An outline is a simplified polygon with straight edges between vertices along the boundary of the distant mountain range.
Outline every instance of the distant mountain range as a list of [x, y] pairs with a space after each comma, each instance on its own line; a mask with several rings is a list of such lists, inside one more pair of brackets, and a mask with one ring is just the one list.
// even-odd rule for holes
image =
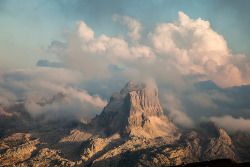
[[[164, 114], [158, 99], [158, 91], [157, 87], [131, 81], [119, 92], [115, 92], [110, 99], [110, 101], [100, 115], [87, 122], [63, 118], [45, 120], [46, 116], [44, 115], [34, 118], [25, 110], [24, 103], [14, 104], [10, 106], [0, 108], [0, 166], [103, 166], [167, 166], [181, 165], [190, 166], [208, 166], [228, 164], [227, 166], [234, 165], [249, 165], [249, 163], [241, 164], [236, 164], [233, 160], [239, 163], [246, 162], [250, 162], [250, 138], [243, 131], [230, 136], [221, 128], [212, 122], [205, 122], [201, 123], [191, 130], [183, 129], [179, 128], [168, 118]], [[42, 105], [49, 103], [58, 103], [62, 101], [67, 104], [67, 94], [60, 93], [43, 101], [38, 101], [37, 104]], [[216, 159], [225, 159], [223, 160], [210, 161]]]

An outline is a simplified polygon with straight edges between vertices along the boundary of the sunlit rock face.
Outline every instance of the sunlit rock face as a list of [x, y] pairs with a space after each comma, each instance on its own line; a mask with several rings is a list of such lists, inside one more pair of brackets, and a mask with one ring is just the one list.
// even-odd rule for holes
[[106, 132], [109, 135], [119, 132], [121, 135], [132, 136], [140, 136], [148, 138], [152, 138], [160, 136], [169, 135], [177, 132], [178, 128], [164, 115], [158, 99], [158, 91], [157, 87], [150, 87], [145, 84], [141, 83], [137, 83], [130, 81], [125, 86], [120, 92], [115, 92], [111, 98], [109, 103], [104, 109], [98, 120], [102, 125], [107, 127]]
[[132, 91], [127, 94], [125, 99], [124, 102], [124, 106], [125, 110], [128, 114], [128, 123], [126, 126], [126, 133], [129, 133], [130, 135], [148, 137], [148, 138], [152, 138], [160, 136], [169, 135], [173, 133], [177, 132], [177, 127], [165, 116], [164, 115], [158, 99], [158, 91], [157, 87], [150, 87], [146, 86], [146, 87], [137, 91]]
[[[115, 92], [110, 99], [110, 101], [100, 114], [91, 120], [84, 123], [80, 121], [60, 118], [45, 122], [42, 117], [34, 120], [25, 109], [23, 105], [16, 105], [9, 108], [0, 108], [0, 166], [65, 166], [101, 166], [105, 167], [114, 166], [170, 166], [203, 161], [228, 158], [236, 160], [236, 162], [243, 162], [250, 161], [250, 138], [241, 131], [231, 137], [221, 128], [212, 122], [204, 122], [197, 125], [194, 129], [186, 130], [179, 128], [168, 118], [163, 113], [158, 97], [158, 90], [156, 86], [130, 81], [125, 86], [120, 92]], [[64, 104], [66, 104], [68, 96], [63, 93], [60, 93], [50, 98], [41, 102]], [[45, 105], [45, 103], [41, 103], [40, 105]]]

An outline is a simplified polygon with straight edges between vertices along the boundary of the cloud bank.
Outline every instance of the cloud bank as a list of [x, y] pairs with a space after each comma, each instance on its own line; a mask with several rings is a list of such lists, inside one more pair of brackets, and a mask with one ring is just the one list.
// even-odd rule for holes
[[[13, 70], [4, 74], [2, 84], [1, 82], [0, 101], [1, 105], [9, 105], [9, 102], [18, 100], [20, 98], [25, 99], [25, 107], [30, 114], [35, 117], [42, 114], [51, 113], [63, 116], [68, 115], [74, 118], [78, 116], [83, 117], [87, 120], [91, 118], [100, 113], [102, 109], [107, 103], [107, 101], [102, 99], [99, 95], [90, 95], [86, 90], [82, 90], [77, 88], [77, 84], [80, 84], [82, 80], [82, 75], [77, 71], [61, 68], [41, 67], [37, 67], [33, 69], [23, 69]], [[68, 100], [66, 101], [63, 99], [51, 102], [52, 98], [61, 92], [67, 96]]]
[[[201, 75], [200, 80], [211, 80], [221, 87], [227, 87], [244, 85], [250, 82], [248, 74], [249, 70], [249, 58], [244, 55], [233, 55], [228, 47], [224, 38], [211, 29], [209, 21], [205, 21], [200, 18], [196, 20], [191, 19], [183, 13], [179, 11], [179, 20], [173, 23], [164, 23], [158, 24], [153, 32], [149, 34], [149, 38], [151, 38], [154, 49], [162, 58], [166, 60], [167, 64], [175, 67], [184, 75], [193, 75], [197, 74]], [[239, 62], [241, 63], [234, 63]]]
[[[66, 64], [70, 62], [71, 66], [80, 67], [79, 62], [87, 62], [86, 67], [90, 64], [92, 68], [83, 68], [84, 71], [91, 71], [91, 75], [96, 74], [92, 71], [99, 70], [106, 72], [107, 77], [109, 72], [107, 68], [109, 64], [115, 64], [119, 66], [125, 67], [124, 74], [131, 75], [141, 75], [147, 77], [153, 77], [157, 76], [162, 77], [161, 75], [169, 71], [174, 71], [182, 76], [196, 76], [196, 81], [211, 80], [219, 86], [223, 88], [235, 86], [246, 85], [250, 83], [250, 78], [248, 74], [250, 70], [249, 58], [243, 54], [233, 55], [227, 45], [227, 43], [223, 37], [211, 29], [209, 21], [205, 21], [200, 18], [196, 20], [191, 19], [183, 13], [179, 11], [179, 20], [172, 23], [161, 23], [157, 25], [153, 31], [148, 33], [148, 38], [144, 41], [140, 43], [141, 34], [140, 33], [143, 28], [139, 22], [131, 17], [114, 15], [113, 20], [118, 21], [126, 27], [128, 31], [127, 35], [132, 42], [127, 42], [123, 36], [115, 37], [109, 37], [104, 34], [96, 38], [93, 30], [87, 26], [85, 22], [81, 21], [76, 22], [77, 29], [75, 34], [69, 35], [69, 46], [66, 50], [70, 52], [63, 57]], [[148, 68], [158, 69], [161, 71], [151, 71], [145, 75], [140, 71], [148, 71]], [[80, 56], [73, 56], [72, 49]], [[78, 44], [71, 48], [71, 44]], [[135, 76], [136, 79], [141, 77]], [[74, 48], [78, 45], [78, 49]], [[93, 64], [97, 64], [95, 67]]]
[[[229, 118], [233, 121], [247, 122], [250, 116], [249, 106], [244, 99], [237, 97], [237, 92], [244, 96], [248, 97], [243, 89], [248, 89], [248, 86], [244, 87], [242, 85], [250, 85], [250, 59], [246, 55], [240, 54], [232, 54], [232, 52], [228, 47], [225, 39], [211, 28], [209, 21], [202, 20], [201, 18], [196, 19], [192, 19], [182, 12], [178, 12], [179, 19], [175, 21], [167, 23], [159, 23], [150, 31], [146, 33], [142, 24], [136, 19], [127, 16], [113, 15], [113, 21], [124, 26], [128, 32], [115, 36], [110, 36], [103, 34], [97, 36], [94, 30], [83, 21], [81, 20], [75, 23], [76, 28], [68, 31], [64, 34], [65, 42], [53, 41], [47, 50], [50, 54], [55, 56], [58, 62], [54, 62], [43, 59], [37, 62], [37, 66], [33, 69], [14, 69], [10, 71], [2, 73], [0, 79], [0, 102], [5, 104], [8, 98], [29, 97], [41, 97], [52, 96], [60, 92], [68, 94], [71, 98], [72, 109], [68, 108], [63, 103], [64, 109], [54, 104], [47, 105], [43, 107], [31, 103], [27, 104], [27, 108], [32, 112], [42, 113], [52, 110], [75, 110], [85, 113], [86, 117], [90, 117], [100, 113], [102, 107], [105, 106], [109, 97], [113, 92], [122, 88], [128, 80], [143, 81], [147, 82], [149, 78], [155, 81], [159, 88], [159, 95], [161, 103], [164, 109], [168, 111], [168, 116], [172, 118], [175, 123], [185, 127], [192, 127], [195, 123], [202, 121], [202, 117], [212, 118], [211, 120], [219, 122], [218, 119], [227, 122]], [[233, 128], [226, 124], [221, 125], [229, 129]], [[229, 115], [233, 117], [224, 117], [222, 115]], [[243, 116], [237, 120], [232, 118]], [[232, 86], [238, 86], [234, 90]], [[141, 34], [147, 34], [145, 37]], [[245, 122], [243, 126], [248, 125]]]
[[169, 111], [169, 116], [173, 119], [174, 123], [175, 123], [186, 128], [190, 128], [194, 126], [194, 122], [189, 118], [183, 110], [185, 109], [183, 107], [180, 100], [176, 99], [173, 95], [169, 95], [165, 94], [165, 102], [163, 104], [165, 105], [161, 106]]
[[250, 119], [245, 119], [241, 117], [239, 118], [233, 118], [233, 117], [229, 115], [226, 115], [222, 117], [211, 117], [210, 120], [214, 122], [220, 126], [221, 127], [228, 131], [233, 132], [241, 131], [245, 131], [249, 133], [250, 131]]

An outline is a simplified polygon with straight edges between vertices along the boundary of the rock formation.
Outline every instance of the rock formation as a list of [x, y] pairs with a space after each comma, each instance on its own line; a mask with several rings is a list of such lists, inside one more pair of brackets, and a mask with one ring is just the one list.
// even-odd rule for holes
[[[38, 119], [33, 120], [24, 109], [22, 105], [5, 108], [0, 108], [0, 128], [1, 135], [0, 144], [0, 166], [96, 166], [170, 166], [217, 159], [230, 158], [240, 162], [250, 161], [250, 139], [244, 132], [239, 132], [231, 137], [222, 129], [213, 123], [209, 122], [202, 123], [192, 130], [184, 130], [179, 128], [168, 118], [164, 115], [158, 99], [158, 88], [130, 81], [120, 92], [115, 92], [112, 96], [107, 106], [103, 109], [102, 113], [86, 123], [75, 120], [54, 120], [45, 122]], [[51, 102], [64, 101], [68, 97], [64, 94], [60, 93], [53, 97]]]
[[110, 103], [106, 106], [100, 116], [96, 117], [92, 122], [99, 125], [101, 127], [105, 127], [105, 131], [107, 136], [117, 133], [123, 136], [135, 136], [140, 137], [153, 138], [161, 136], [166, 136], [173, 135], [178, 132], [178, 128], [164, 115], [158, 99], [158, 89], [155, 87], [148, 87], [142, 83], [135, 83], [131, 81], [119, 92], [115, 92], [110, 99]]

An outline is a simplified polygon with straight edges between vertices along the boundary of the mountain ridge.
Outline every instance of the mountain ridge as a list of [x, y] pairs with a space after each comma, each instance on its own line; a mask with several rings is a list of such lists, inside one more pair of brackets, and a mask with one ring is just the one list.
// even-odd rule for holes
[[[158, 91], [157, 87], [151, 88], [142, 83], [137, 83], [130, 81], [125, 86], [120, 92], [115, 92], [110, 99], [110, 101], [101, 114], [91, 121], [97, 123], [95, 124], [100, 124], [101, 127], [106, 126], [107, 135], [111, 135], [118, 132], [123, 136], [127, 136], [131, 135], [147, 137], [147, 138], [160, 136], [170, 132], [178, 129], [164, 114], [159, 102], [158, 97]], [[164, 127], [168, 129], [165, 133], [160, 126]], [[153, 126], [155, 128], [152, 130]]]
[[[22, 105], [17, 107], [21, 107], [19, 115], [25, 115], [21, 117], [16, 115], [15, 107], [9, 112], [7, 108], [0, 117], [5, 128], [11, 125], [12, 129], [1, 129], [5, 135], [0, 141], [0, 166], [9, 165], [15, 165], [28, 166], [36, 164], [52, 166], [139, 166], [166, 166], [177, 165], [223, 158], [229, 158], [234, 159], [238, 162], [243, 162], [250, 161], [250, 138], [241, 132], [231, 137], [221, 128], [212, 122], [207, 122], [201, 123], [193, 129], [182, 129], [178, 127], [168, 118], [163, 113], [158, 97], [158, 90], [156, 86], [130, 81], [125, 86], [120, 92], [115, 92], [110, 99], [110, 101], [100, 114], [87, 123], [83, 123], [79, 121], [61, 120], [46, 122], [41, 121], [38, 117], [35, 121], [31, 117], [25, 116], [26, 113]], [[64, 100], [67, 96], [63, 94], [59, 94], [52, 98], [53, 102]], [[19, 159], [25, 154], [26, 155], [23, 159]], [[23, 125], [22, 129], [19, 125]], [[11, 113], [14, 115], [6, 114]]]

